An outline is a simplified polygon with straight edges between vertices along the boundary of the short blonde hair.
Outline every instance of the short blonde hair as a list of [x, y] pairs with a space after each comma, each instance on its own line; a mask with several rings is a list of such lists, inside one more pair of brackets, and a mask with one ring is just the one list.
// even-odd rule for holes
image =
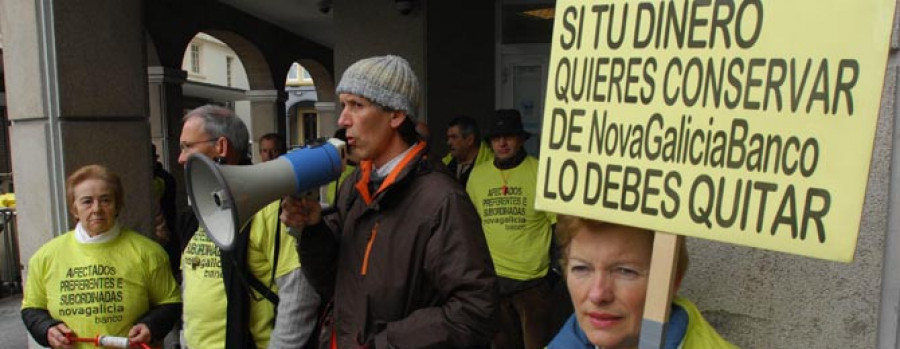
[[113, 193], [116, 215], [118, 215], [124, 205], [122, 185], [119, 176], [114, 173], [104, 166], [96, 164], [90, 164], [82, 167], [73, 172], [66, 180], [66, 198], [71, 213], [75, 216], [74, 197], [74, 187], [83, 182], [90, 179], [98, 179], [106, 182], [109, 188]]
[[[557, 215], [556, 234], [561, 252], [560, 266], [562, 264], [564, 272], [566, 270], [569, 248], [573, 239], [580, 231], [584, 230], [595, 233], [617, 226], [624, 226], [619, 224], [597, 220], [589, 219], [576, 216], [564, 215]], [[676, 275], [676, 280], [681, 280], [688, 269], [689, 259], [685, 243], [680, 250], [678, 260]], [[651, 243], [655, 236], [655, 232], [648, 229], [633, 227], [633, 228], [644, 231], [649, 232], [651, 236]]]

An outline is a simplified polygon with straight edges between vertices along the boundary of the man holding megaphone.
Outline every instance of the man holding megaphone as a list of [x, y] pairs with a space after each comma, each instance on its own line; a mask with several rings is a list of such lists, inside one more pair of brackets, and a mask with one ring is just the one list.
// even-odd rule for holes
[[462, 187], [445, 171], [438, 170], [425, 154], [426, 145], [416, 134], [413, 116], [417, 111], [420, 92], [417, 78], [405, 59], [391, 55], [361, 59], [346, 70], [337, 88], [342, 107], [338, 123], [346, 130], [348, 147], [361, 162], [357, 170], [341, 183], [335, 204], [336, 212], [323, 216], [319, 202], [307, 199], [286, 198], [283, 204], [282, 221], [302, 237], [299, 247], [304, 272], [324, 300], [333, 299], [334, 309], [332, 327], [327, 329], [324, 340], [336, 339], [331, 348], [421, 348], [428, 347], [467, 348], [487, 345], [493, 333], [497, 299], [493, 266], [477, 214]]
[[[294, 238], [285, 232], [278, 220], [279, 204], [277, 200], [253, 214], [248, 224], [241, 226], [239, 235], [228, 231], [204, 232], [203, 225], [210, 225], [206, 217], [201, 217], [205, 223], [200, 225], [193, 211], [182, 215], [177, 229], [185, 246], [181, 261], [183, 277], [184, 323], [184, 337], [188, 348], [301, 348], [308, 340], [315, 324], [319, 298], [301, 271]], [[206, 172], [192, 171], [191, 164], [204, 157], [223, 165], [248, 165], [249, 135], [246, 126], [231, 110], [219, 106], [207, 105], [188, 112], [183, 120], [183, 127], [180, 139], [181, 151], [178, 162], [187, 167], [189, 191], [192, 177]], [[224, 247], [216, 236], [233, 236]], [[192, 196], [209, 199], [209, 195], [192, 192]], [[194, 169], [203, 169], [200, 163]]]

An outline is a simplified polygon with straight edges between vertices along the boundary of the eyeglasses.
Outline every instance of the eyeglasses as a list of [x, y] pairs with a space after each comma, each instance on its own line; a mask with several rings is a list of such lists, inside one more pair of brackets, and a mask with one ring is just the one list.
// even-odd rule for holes
[[191, 149], [198, 144], [212, 142], [214, 142], [218, 140], [217, 138], [213, 139], [210, 139], [192, 142], [182, 142], [180, 143], [180, 147], [181, 151], [185, 151]]

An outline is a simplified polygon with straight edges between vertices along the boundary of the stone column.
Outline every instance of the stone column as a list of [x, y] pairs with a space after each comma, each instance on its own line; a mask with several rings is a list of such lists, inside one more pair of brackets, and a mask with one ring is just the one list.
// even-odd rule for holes
[[177, 162], [180, 151], [179, 144], [180, 131], [182, 125], [181, 120], [184, 114], [183, 99], [183, 85], [186, 80], [187, 74], [184, 70], [161, 66], [147, 67], [149, 91], [149, 116], [151, 136], [151, 140], [157, 147], [161, 164], [174, 176], [176, 183], [176, 207], [180, 208], [187, 207], [186, 198], [183, 167]]
[[319, 137], [329, 137], [333, 136], [335, 131], [339, 128], [337, 124], [339, 114], [336, 110], [336, 102], [316, 102], [315, 107], [318, 118]]
[[68, 174], [86, 164], [97, 163], [105, 165], [122, 177], [126, 206], [118, 218], [123, 225], [148, 233], [152, 231], [150, 129], [147, 117], [147, 78], [142, 6], [140, 0], [100, 1], [23, 1], [5, 0], [0, 3], [0, 22], [2, 26], [6, 85], [10, 87], [6, 92], [9, 113], [13, 170], [16, 190], [21, 259], [24, 265], [40, 246], [55, 236], [74, 227], [67, 208], [65, 196], [65, 179]]
[[247, 98], [250, 102], [250, 111], [251, 109], [250, 121], [247, 125], [253, 145], [251, 150], [254, 163], [260, 163], [258, 138], [267, 133], [278, 131], [278, 122], [282, 119], [278, 116], [285, 113], [279, 113], [279, 109], [283, 109], [284, 103], [278, 101], [279, 93], [275, 90], [248, 90], [246, 93]]
[[179, 135], [183, 113], [182, 85], [186, 80], [186, 72], [180, 69], [175, 69], [161, 66], [147, 67], [149, 90], [149, 118], [151, 130], [151, 140], [158, 148], [160, 160], [168, 171], [171, 167], [177, 166], [177, 158], [180, 151], [178, 144]]

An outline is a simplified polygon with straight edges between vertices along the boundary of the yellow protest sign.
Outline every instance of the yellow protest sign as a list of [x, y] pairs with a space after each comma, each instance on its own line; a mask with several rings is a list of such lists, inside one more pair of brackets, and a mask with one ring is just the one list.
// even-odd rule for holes
[[643, 1], [621, 0], [585, 1], [559, 0], [556, 8], [541, 145], [537, 208], [673, 233], [844, 262], [852, 260], [858, 234], [895, 5], [894, 0], [690, 1]]

